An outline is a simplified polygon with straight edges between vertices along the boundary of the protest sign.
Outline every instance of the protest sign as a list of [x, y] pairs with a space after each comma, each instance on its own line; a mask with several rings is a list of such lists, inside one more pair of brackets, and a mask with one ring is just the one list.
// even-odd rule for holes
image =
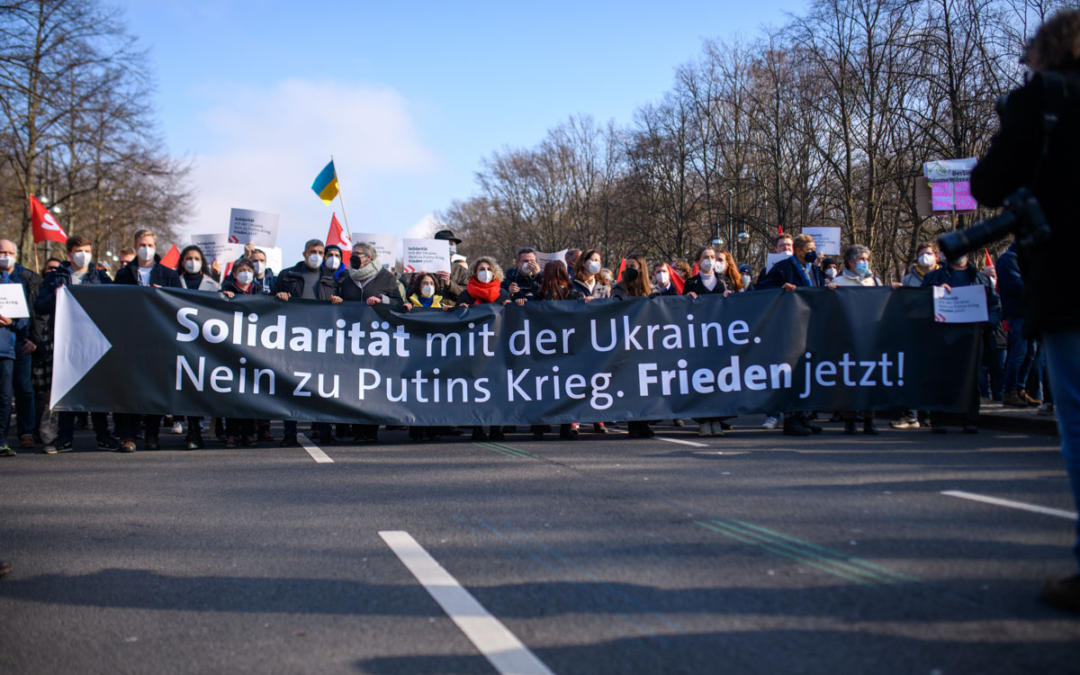
[[230, 242], [228, 234], [202, 234], [200, 235], [191, 235], [191, 244], [199, 247], [202, 251], [207, 269], [215, 261], [219, 262], [223, 270], [227, 264], [236, 260], [243, 253], [244, 245]]
[[985, 288], [980, 284], [970, 286], [960, 287], [951, 287], [951, 291], [947, 291], [943, 286], [934, 286], [933, 291], [935, 321], [941, 323], [980, 323], [988, 321], [988, 311]]
[[[585, 419], [624, 420], [687, 418], [813, 410], [967, 409], [977, 394], [971, 385], [978, 373], [977, 324], [934, 324], [932, 289], [817, 288], [697, 297], [675, 296], [636, 300], [459, 307], [449, 311], [298, 300], [283, 303], [270, 296], [225, 296], [194, 291], [103, 285], [64, 287], [58, 293], [52, 398], [57, 409], [277, 419], [314, 419], [327, 422], [427, 425], [556, 424]], [[124, 387], [101, 387], [116, 372], [125, 372]], [[116, 306], [140, 321], [116, 322]]]
[[450, 263], [449, 241], [432, 239], [403, 239], [403, 265], [402, 269], [404, 273], [451, 271]]
[[841, 255], [841, 228], [837, 227], [804, 227], [801, 232], [813, 237], [816, 244], [818, 255]]
[[260, 247], [265, 246], [272, 247], [276, 245], [279, 218], [279, 214], [245, 209], [232, 208], [231, 212], [228, 241], [235, 244], [253, 243]]
[[565, 256], [568, 249], [562, 249], [564, 250], [553, 253], [545, 253], [537, 251], [536, 253], [537, 263], [541, 271], [543, 271], [548, 261], [553, 260], [557, 260], [565, 264]]
[[768, 273], [775, 264], [786, 259], [792, 255], [791, 253], [770, 253], [766, 255], [766, 273]]
[[366, 243], [374, 247], [378, 255], [377, 262], [381, 267], [386, 268], [396, 267], [396, 264], [399, 257], [398, 252], [398, 245], [396, 235], [386, 234], [364, 233], [358, 233], [353, 235], [353, 243]]
[[24, 286], [21, 284], [12, 283], [10, 284], [0, 284], [0, 316], [10, 319], [29, 318], [29, 309], [25, 294]]
[[974, 211], [978, 206], [970, 191], [970, 175], [977, 162], [975, 158], [955, 160], [941, 160], [923, 163], [924, 175], [929, 182], [931, 197], [931, 208], [934, 213], [956, 212], [961, 213]]

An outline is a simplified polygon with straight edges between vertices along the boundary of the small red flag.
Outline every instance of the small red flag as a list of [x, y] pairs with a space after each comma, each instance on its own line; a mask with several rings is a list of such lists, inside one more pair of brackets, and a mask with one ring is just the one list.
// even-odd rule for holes
[[990, 267], [994, 266], [992, 259], [987, 249], [984, 249], [985, 259], [985, 266]]
[[693, 266], [692, 271], [692, 276], [698, 276], [700, 273], [699, 265], [696, 262]]
[[34, 244], [49, 241], [63, 243], [67, 242], [67, 236], [53, 216], [32, 194], [29, 198], [31, 209]]
[[348, 263], [348, 255], [352, 248], [352, 243], [350, 238], [336, 218], [336, 212], [332, 218], [326, 241], [326, 246], [335, 245], [339, 246], [342, 250], [344, 261]]
[[180, 253], [175, 244], [173, 244], [165, 256], [161, 259], [160, 263], [164, 266], [174, 270], [176, 269], [180, 261]]
[[780, 235], [784, 234], [784, 232], [781, 224], [778, 224], [778, 234]]
[[679, 295], [682, 295], [685, 281], [671, 265], [665, 263], [665, 266], [669, 274], [670, 279], [676, 290]]
[[626, 262], [625, 258], [622, 258], [616, 279], [616, 282], [622, 282], [622, 275], [626, 268]]

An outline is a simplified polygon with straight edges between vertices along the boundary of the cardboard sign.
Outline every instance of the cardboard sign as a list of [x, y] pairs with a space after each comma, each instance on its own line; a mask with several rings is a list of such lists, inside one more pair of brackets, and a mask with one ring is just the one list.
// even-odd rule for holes
[[276, 242], [279, 218], [279, 214], [244, 209], [232, 208], [227, 241], [234, 244], [254, 243], [258, 246], [275, 247]]
[[447, 272], [451, 270], [449, 247], [450, 242], [446, 240], [424, 239], [403, 239], [403, 272], [409, 274], [417, 272]]
[[841, 255], [841, 228], [837, 227], [803, 227], [801, 233], [813, 236], [819, 255]]
[[941, 323], [980, 323], [988, 321], [988, 311], [985, 288], [980, 284], [969, 286], [951, 288], [951, 292], [947, 292], [943, 286], [935, 286], [933, 290], [935, 321]]
[[770, 271], [773, 266], [777, 263], [787, 259], [793, 254], [790, 253], [769, 253], [766, 257], [766, 274]]
[[565, 256], [568, 249], [565, 249], [561, 251], [553, 253], [545, 253], [537, 251], [536, 253], [537, 263], [541, 271], [543, 271], [550, 260], [557, 260], [565, 264]]
[[15, 283], [9, 283], [5, 284], [0, 284], [0, 315], [9, 319], [30, 318], [29, 310], [23, 284]]
[[358, 243], [366, 243], [374, 247], [377, 253], [377, 262], [382, 268], [387, 269], [395, 267], [398, 257], [398, 244], [396, 235], [368, 233], [357, 233], [353, 235], [353, 241], [354, 245]]

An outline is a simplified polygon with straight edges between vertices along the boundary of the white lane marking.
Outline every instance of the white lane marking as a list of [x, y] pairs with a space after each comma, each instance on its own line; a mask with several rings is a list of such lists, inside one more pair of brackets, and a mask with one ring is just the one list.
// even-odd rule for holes
[[941, 494], [979, 502], [1033, 512], [1073, 520], [1078, 519], [1078, 514], [1073, 512], [992, 497], [961, 491], [950, 490], [941, 492]]
[[710, 447], [709, 445], [697, 442], [690, 441], [665, 437], [661, 436], [655, 436], [656, 439], [659, 440], [673, 443], [687, 445], [693, 447], [705, 448]]
[[481, 654], [485, 656], [496, 670], [503, 675], [555, 675], [497, 619], [493, 616], [406, 531], [380, 531], [379, 535]]
[[297, 437], [302, 446], [317, 463], [333, 463], [333, 460], [328, 456], [317, 446], [308, 439], [305, 434], [300, 433]]

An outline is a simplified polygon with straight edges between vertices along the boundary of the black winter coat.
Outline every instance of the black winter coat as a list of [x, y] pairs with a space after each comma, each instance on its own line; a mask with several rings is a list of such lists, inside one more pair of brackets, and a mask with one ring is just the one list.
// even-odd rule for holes
[[987, 298], [988, 316], [988, 325], [992, 327], [1000, 323], [1002, 319], [1000, 298], [994, 289], [992, 280], [986, 275], [978, 271], [969, 261], [967, 269], [955, 270], [948, 266], [942, 267], [925, 275], [922, 286], [932, 286], [949, 285], [953, 287], [960, 287], [981, 284], [985, 289]]
[[[150, 280], [150, 285], [165, 288], [182, 288], [178, 274], [173, 270], [160, 264], [161, 257], [155, 253], [155, 266], [151, 269]], [[138, 266], [138, 259], [136, 258], [118, 271], [114, 283], [130, 285], [139, 285]]]
[[[305, 261], [301, 261], [294, 266], [280, 272], [274, 282], [273, 294], [287, 293], [293, 298], [299, 299], [303, 295], [305, 284], [303, 273], [307, 268]], [[320, 275], [315, 295], [318, 300], [329, 301], [331, 297], [338, 294], [337, 282], [333, 273], [324, 266], [319, 266]]]
[[[54, 325], [56, 294], [60, 287], [72, 285], [72, 279], [70, 262], [64, 261], [56, 270], [46, 275], [33, 308], [34, 312], [41, 315], [47, 315], [50, 328]], [[114, 283], [104, 270], [96, 267], [90, 267], [82, 279], [81, 285], [101, 285]]]
[[[790, 283], [798, 287], [806, 287], [806, 283], [796, 266], [800, 264], [796, 256], [792, 255], [788, 258], [775, 264], [769, 272], [755, 285], [758, 290], [770, 288], [780, 288], [786, 283]], [[825, 286], [829, 282], [822, 269], [816, 264], [812, 264], [810, 272], [810, 279], [815, 287]]]
[[719, 294], [724, 293], [727, 289], [724, 278], [719, 275], [715, 275], [717, 279], [717, 284], [711, 291], [703, 284], [700, 274], [692, 276], [684, 285], [683, 295], [688, 295], [691, 291], [698, 295]]
[[1024, 275], [1026, 297], [1025, 332], [1030, 336], [1080, 327], [1080, 303], [1075, 302], [1076, 255], [1080, 247], [1080, 226], [1075, 217], [1077, 197], [1080, 192], [1080, 99], [1080, 70], [1074, 67], [1063, 71], [1068, 93], [1059, 121], [1050, 140], [1048, 154], [1043, 163], [1039, 178], [1035, 177], [1043, 142], [1044, 91], [1042, 78], [1037, 75], [1008, 97], [998, 134], [994, 136], [986, 156], [981, 159], [971, 174], [972, 195], [984, 206], [997, 207], [1020, 186], [1028, 186], [1041, 204], [1052, 233], [1049, 242], [1029, 259], [1021, 252], [1021, 268]]
[[388, 269], [382, 268], [376, 275], [367, 282], [363, 288], [357, 285], [346, 272], [340, 279], [339, 296], [346, 302], [353, 301], [366, 302], [367, 298], [385, 296], [389, 298], [391, 305], [402, 305], [406, 302], [401, 296], [396, 278]]
[[522, 274], [520, 268], [515, 267], [506, 271], [501, 287], [509, 292], [510, 284], [514, 283], [519, 286], [519, 291], [515, 294], [511, 294], [511, 298], [515, 300], [523, 298], [529, 300], [533, 299], [539, 292], [540, 287], [542, 283], [542, 273], [529, 277]]

